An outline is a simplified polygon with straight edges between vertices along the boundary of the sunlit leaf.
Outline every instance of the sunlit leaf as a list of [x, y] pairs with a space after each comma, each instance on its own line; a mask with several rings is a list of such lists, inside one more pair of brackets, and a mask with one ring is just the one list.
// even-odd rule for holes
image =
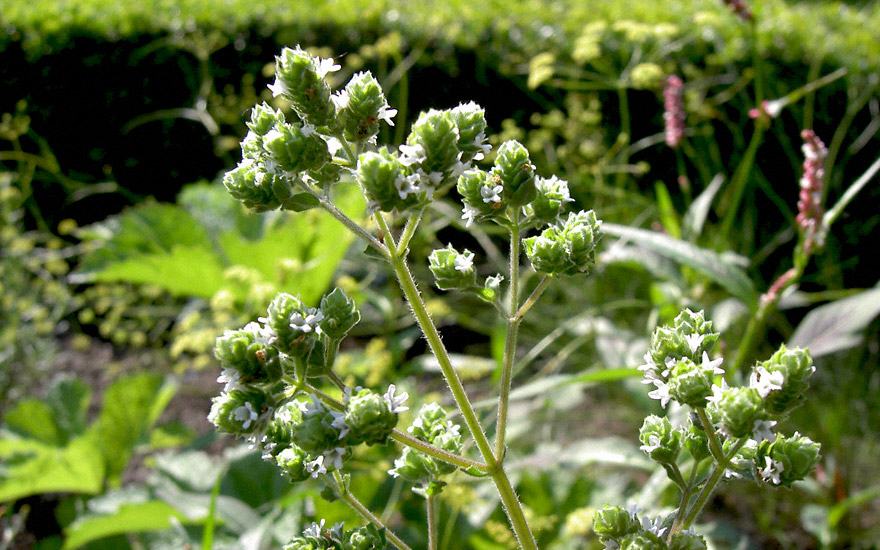
[[813, 358], [858, 346], [863, 340], [862, 332], [872, 320], [880, 314], [880, 288], [875, 288], [853, 296], [834, 301], [811, 310], [801, 322], [789, 340], [790, 346], [809, 348]]

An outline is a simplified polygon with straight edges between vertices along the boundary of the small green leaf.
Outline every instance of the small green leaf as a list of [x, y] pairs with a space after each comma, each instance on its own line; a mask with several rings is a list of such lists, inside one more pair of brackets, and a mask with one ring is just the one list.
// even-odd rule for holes
[[663, 182], [655, 182], [655, 193], [657, 206], [659, 210], [660, 218], [662, 225], [669, 234], [675, 238], [681, 238], [681, 227], [679, 222], [677, 213], [668, 190]]
[[27, 399], [18, 403], [15, 407], [7, 413], [4, 419], [7, 428], [14, 433], [51, 445], [63, 445], [64, 441], [54, 421], [52, 409], [43, 401], [36, 399]]
[[49, 445], [32, 440], [16, 440], [8, 438], [0, 440], [0, 464], [0, 502], [16, 500], [27, 496], [48, 493], [64, 493], [97, 494], [102, 490], [104, 477], [104, 463], [100, 452], [92, 438], [86, 435], [74, 438], [64, 447]]
[[683, 223], [685, 235], [690, 237], [695, 238], [701, 234], [713, 201], [724, 181], [723, 175], [719, 174], [713, 178], [708, 186], [697, 196], [688, 209], [685, 215]]
[[158, 500], [151, 500], [145, 502], [122, 504], [115, 513], [98, 515], [87, 515], [77, 519], [66, 530], [66, 537], [63, 550], [73, 550], [95, 540], [114, 535], [167, 529], [173, 526], [175, 522], [186, 523], [191, 523], [186, 517], [169, 504]]
[[61, 379], [52, 386], [47, 393], [45, 401], [51, 409], [54, 422], [62, 439], [62, 443], [66, 443], [71, 438], [81, 434], [85, 431], [87, 422], [87, 413], [91, 396], [91, 388], [85, 383], [78, 379], [65, 377]]
[[700, 272], [727, 290], [732, 295], [751, 307], [756, 303], [757, 293], [753, 283], [744, 270], [726, 257], [715, 252], [657, 232], [610, 223], [603, 223], [602, 229], [604, 233], [618, 237]]

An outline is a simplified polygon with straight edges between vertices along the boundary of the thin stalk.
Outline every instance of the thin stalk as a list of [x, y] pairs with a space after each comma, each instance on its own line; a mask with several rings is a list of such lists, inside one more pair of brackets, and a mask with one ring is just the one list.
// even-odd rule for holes
[[545, 275], [527, 299], [523, 303], [514, 316], [515, 320], [520, 320], [536, 302], [546, 289], [552, 279], [550, 276]]
[[498, 405], [494, 456], [500, 463], [504, 458], [507, 418], [510, 392], [512, 383], [512, 369], [516, 353], [516, 344], [520, 320], [514, 316], [518, 308], [520, 241], [520, 230], [518, 219], [514, 219], [510, 232], [509, 279], [509, 305], [507, 311], [507, 317], [504, 352], [503, 352]]
[[478, 462], [444, 450], [416, 438], [405, 432], [395, 429], [390, 438], [402, 444], [413, 448], [423, 453], [448, 463], [465, 469], [472, 468], [485, 472], [489, 472], [489, 467], [484, 463]]
[[[619, 107], [621, 123], [621, 135], [625, 135], [627, 146], [631, 141], [631, 132], [630, 113], [628, 99], [628, 89], [624, 86], [619, 84], [617, 91], [619, 102]], [[621, 172], [616, 175], [616, 186], [622, 188], [626, 181], [626, 174]], [[623, 148], [621, 152], [620, 164], [627, 164], [629, 158], [627, 149]]]
[[436, 497], [433, 492], [429, 492], [426, 497], [427, 507], [428, 544], [428, 550], [438, 550], [438, 529], [436, 513]]
[[721, 445], [716, 436], [714, 427], [706, 414], [705, 409], [701, 408], [695, 408], [704, 429], [706, 431], [709, 444], [713, 456], [719, 462], [723, 459], [724, 455]]
[[390, 262], [406, 299], [439, 365], [455, 401], [496, 486], [504, 508], [516, 537], [523, 550], [537, 550], [537, 545], [526, 521], [522, 507], [511, 484], [499, 462], [495, 458], [492, 448], [457, 373], [452, 364], [447, 351], [421, 297], [416, 284], [404, 259], [396, 253], [396, 247], [383, 216], [379, 212], [374, 216], [384, 234]]
[[762, 140], [765, 129], [764, 125], [757, 124], [748, 147], [731, 180], [732, 193], [730, 201], [728, 205], [728, 210], [723, 218], [721, 230], [722, 238], [727, 239], [736, 221], [739, 210], [740, 203], [748, 181], [758, 148]]
[[697, 499], [686, 514], [684, 520], [680, 523], [680, 528], [685, 529], [690, 527], [705, 506], [716, 487], [722, 478], [725, 470], [738, 451], [748, 440], [748, 438], [742, 438], [733, 446], [729, 455], [725, 456], [717, 463], [715, 468], [698, 495]]
[[408, 246], [419, 224], [425, 209], [423, 207], [409, 216], [403, 231], [397, 243], [397, 253], [405, 257]]
[[373, 514], [337, 480], [325, 474], [320, 476], [333, 492], [359, 515], [365, 520], [371, 523], [379, 529], [385, 529], [386, 537], [389, 541], [400, 550], [411, 550], [411, 548], [396, 535], [377, 517]]
[[695, 488], [695, 483], [696, 477], [699, 467], [699, 462], [695, 461], [694, 463], [686, 485], [682, 492], [681, 501], [667, 539], [667, 544], [670, 544], [673, 536], [675, 534], [680, 530], [681, 522], [683, 518], [691, 497]]

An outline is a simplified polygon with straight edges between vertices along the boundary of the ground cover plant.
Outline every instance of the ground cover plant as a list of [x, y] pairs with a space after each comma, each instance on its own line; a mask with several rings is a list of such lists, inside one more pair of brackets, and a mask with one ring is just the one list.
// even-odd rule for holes
[[[53, 17], [29, 18], [33, 5], [11, 10], [6, 46], [34, 61], [66, 50], [65, 37], [102, 36], [121, 25], [171, 36], [132, 41], [135, 61], [177, 59], [192, 97], [128, 112], [128, 132], [195, 122], [209, 143], [205, 177], [234, 160], [241, 133], [241, 163], [216, 181], [185, 187], [173, 205], [146, 202], [83, 229], [61, 219], [45, 191], [75, 185], [68, 205], [90, 192], [60, 170], [71, 147], [52, 149], [21, 122], [25, 108], [3, 119], [14, 150], [0, 152], [4, 164], [3, 341], [14, 344], [0, 365], [36, 365], [9, 372], [18, 399], [50, 369], [54, 337], [83, 332], [122, 348], [146, 346], [187, 384], [220, 365], [222, 391], [210, 386], [197, 415], [246, 440], [241, 447], [216, 451], [232, 440], [152, 428], [162, 397], [118, 454], [105, 440], [132, 418], [101, 411], [82, 384], [63, 379], [44, 400], [5, 401], [1, 486], [4, 490], [2, 545], [48, 516], [63, 531], [36, 543], [39, 548], [237, 548], [308, 547], [555, 548], [682, 547], [870, 547], [878, 486], [870, 465], [877, 419], [873, 344], [880, 299], [869, 271], [852, 268], [877, 218], [869, 211], [876, 173], [876, 80], [863, 24], [872, 7], [785, 8], [783, 3], [704, 3], [681, 10], [624, 4], [563, 5], [542, 11], [518, 2], [501, 24], [476, 13], [462, 20], [454, 2], [432, 14], [386, 5], [327, 11], [323, 3], [288, 31], [280, 30], [287, 12], [259, 23], [271, 39], [257, 41], [242, 7], [230, 2], [235, 18], [186, 3], [178, 18], [108, 10], [77, 20], [98, 4], [86, 3], [64, 26], [46, 31]], [[286, 48], [275, 65], [266, 63], [277, 44], [312, 43], [323, 20], [346, 23], [327, 48]], [[477, 87], [437, 76], [470, 71], [469, 48], [493, 38], [475, 54], [476, 66], [500, 71]], [[268, 89], [228, 66], [233, 45], [245, 44], [250, 71], [275, 80]], [[806, 19], [830, 31], [826, 45], [803, 40]], [[47, 111], [27, 107], [41, 133]], [[83, 157], [103, 161], [97, 141]], [[129, 175], [103, 165], [105, 178]], [[56, 481], [40, 479], [41, 463]], [[172, 154], [161, 169], [177, 170]]]

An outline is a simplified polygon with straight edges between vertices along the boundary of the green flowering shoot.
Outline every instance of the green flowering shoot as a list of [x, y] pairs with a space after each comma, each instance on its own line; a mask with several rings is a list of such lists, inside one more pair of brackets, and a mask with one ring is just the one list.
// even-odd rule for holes
[[526, 254], [537, 272], [552, 275], [571, 275], [588, 272], [595, 264], [595, 248], [601, 236], [599, 229], [600, 224], [593, 211], [581, 211], [577, 213], [570, 213], [567, 219], [549, 227], [538, 236], [530, 237], [523, 240]]
[[434, 276], [437, 287], [442, 290], [459, 289], [469, 289], [476, 286], [476, 275], [474, 267], [474, 254], [467, 250], [459, 252], [450, 245], [446, 248], [433, 250], [429, 257], [429, 268]]
[[[447, 420], [446, 412], [436, 403], [430, 403], [421, 408], [418, 416], [407, 431], [419, 440], [451, 453], [460, 453], [462, 448], [460, 429], [458, 425]], [[394, 477], [400, 477], [414, 483], [425, 485], [438, 480], [442, 476], [453, 472], [457, 468], [447, 463], [427, 455], [410, 447], [405, 447], [400, 458], [394, 460], [394, 467], [388, 472]]]

